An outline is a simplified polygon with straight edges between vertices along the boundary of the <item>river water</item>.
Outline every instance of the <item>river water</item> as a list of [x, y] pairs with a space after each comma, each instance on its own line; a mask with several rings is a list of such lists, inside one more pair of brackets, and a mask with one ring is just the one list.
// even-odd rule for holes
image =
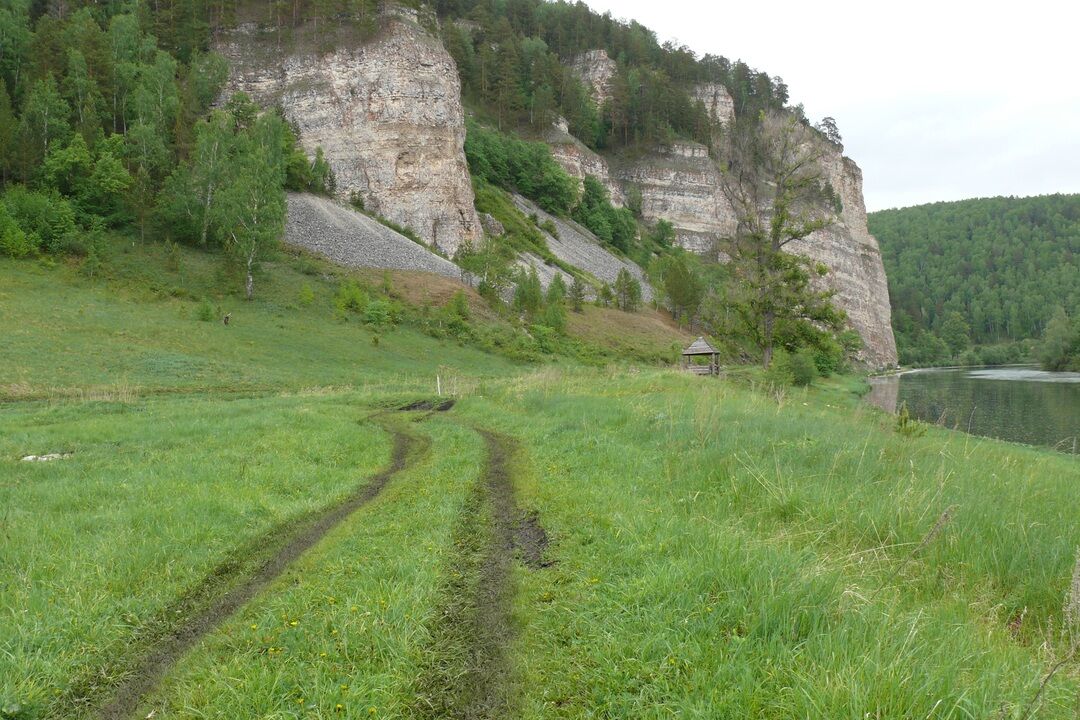
[[974, 434], [1053, 448], [1069, 453], [1080, 453], [1080, 373], [1046, 372], [1035, 367], [1017, 366], [997, 368], [930, 369], [914, 371], [895, 376], [871, 378], [871, 391], [867, 397], [870, 402], [890, 412], [896, 412], [905, 402], [911, 415], [926, 422], [937, 423]]

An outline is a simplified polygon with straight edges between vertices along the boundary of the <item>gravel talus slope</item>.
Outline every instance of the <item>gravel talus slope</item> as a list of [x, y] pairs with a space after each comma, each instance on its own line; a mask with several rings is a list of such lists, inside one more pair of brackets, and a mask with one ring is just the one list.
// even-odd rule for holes
[[317, 253], [332, 261], [346, 266], [432, 272], [454, 279], [461, 279], [461, 270], [456, 265], [369, 217], [326, 198], [313, 195], [290, 193], [288, 197], [288, 210], [285, 234], [285, 242]]
[[550, 215], [525, 198], [514, 195], [513, 199], [518, 208], [527, 215], [535, 214], [542, 221], [551, 219], [558, 231], [558, 239], [541, 230], [552, 253], [560, 260], [591, 274], [600, 280], [613, 285], [620, 269], [626, 268], [641, 283], [643, 300], [647, 302], [653, 298], [653, 290], [640, 267], [628, 260], [618, 257], [603, 247], [590, 232], [575, 222]]

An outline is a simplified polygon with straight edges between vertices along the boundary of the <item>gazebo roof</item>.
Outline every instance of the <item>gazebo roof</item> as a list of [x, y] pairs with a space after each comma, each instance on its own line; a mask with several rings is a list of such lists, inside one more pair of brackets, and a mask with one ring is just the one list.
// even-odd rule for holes
[[711, 355], [718, 354], [718, 351], [713, 347], [702, 337], [698, 337], [691, 345], [682, 351], [682, 356], [699, 355]]

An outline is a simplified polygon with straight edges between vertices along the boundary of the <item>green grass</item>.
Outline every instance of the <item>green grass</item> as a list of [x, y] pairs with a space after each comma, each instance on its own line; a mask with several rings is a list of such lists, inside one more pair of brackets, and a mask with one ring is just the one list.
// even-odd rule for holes
[[[275, 526], [329, 504], [346, 494], [385, 462], [390, 448], [382, 432], [357, 425], [366, 412], [343, 396], [302, 396], [228, 401], [202, 398], [156, 399], [125, 403], [33, 404], [6, 408], [0, 415], [0, 531], [4, 535], [0, 647], [0, 697], [13, 696], [34, 707], [68, 690], [79, 673], [116, 655], [146, 621], [206, 576], [211, 569]], [[72, 458], [46, 463], [20, 462], [21, 455], [70, 451]]]
[[[159, 247], [149, 246], [132, 250], [116, 249], [108, 262], [109, 277], [92, 280], [81, 277], [74, 268], [46, 268], [32, 263], [0, 259], [0, 334], [5, 341], [0, 379], [0, 398], [45, 398], [60, 394], [113, 397], [150, 392], [250, 392], [319, 386], [434, 386], [435, 370], [442, 365], [448, 374], [505, 374], [515, 366], [509, 360], [446, 340], [438, 342], [409, 325], [381, 331], [364, 326], [356, 316], [346, 322], [335, 316], [333, 298], [340, 278], [326, 274], [329, 267], [307, 258], [273, 264], [257, 284], [257, 301], [249, 303], [229, 295], [211, 295], [222, 283], [213, 256], [184, 251], [181, 270], [166, 272]], [[199, 299], [209, 296], [222, 313], [231, 312], [231, 324], [198, 321]], [[314, 296], [310, 304], [303, 304], [304, 287]], [[431, 350], [436, 347], [440, 362], [432, 364]], [[313, 274], [299, 273], [294, 264]]]
[[[367, 418], [376, 407], [432, 393], [434, 374], [452, 378], [459, 405], [409, 427], [431, 439], [430, 451], [177, 662], [138, 714], [165, 717], [420, 717], [416, 696], [427, 678], [460, 672], [469, 634], [445, 626], [448, 611], [468, 613], [458, 589], [473, 587], [489, 523], [476, 500], [485, 447], [475, 429], [489, 428], [516, 440], [516, 504], [537, 513], [551, 540], [547, 567], [512, 571], [514, 634], [507, 649], [516, 717], [1019, 718], [1054, 660], [1065, 652], [1062, 605], [1080, 542], [1080, 464], [1073, 457], [930, 427], [922, 438], [896, 433], [894, 419], [857, 402], [863, 381], [846, 376], [819, 382], [809, 390], [765, 391], [756, 370], [734, 370], [722, 381], [639, 367], [530, 366], [424, 334], [406, 323], [371, 343], [371, 328], [335, 319], [331, 302], [339, 279], [313, 260], [287, 258], [267, 269], [253, 304], [214, 294], [214, 258], [185, 252], [179, 270], [168, 270], [161, 248], [116, 248], [106, 278], [85, 279], [72, 267], [0, 261], [0, 387], [0, 717], [80, 717], [70, 696], [93, 670], [140, 651], [141, 632], [223, 561], [257, 555], [268, 531], [331, 505], [388, 462], [390, 438]], [[1073, 660], [1048, 686], [1036, 718], [1074, 718], [1080, 689], [1080, 666]], [[193, 318], [203, 296], [235, 314], [229, 327]], [[52, 463], [23, 463], [20, 456], [72, 452]], [[298, 300], [305, 285], [315, 300]]]
[[156, 717], [342, 717], [401, 717], [414, 691], [413, 679], [420, 672], [439, 589], [439, 577], [446, 562], [453, 522], [462, 505], [465, 488], [476, 480], [482, 448], [476, 435], [456, 424], [430, 420], [415, 430], [432, 435], [434, 452], [428, 461], [410, 471], [378, 498], [325, 540], [317, 556], [303, 559], [268, 592], [208, 638], [204, 646], [183, 661], [159, 697], [164, 698], [139, 714], [157, 709]]
[[[521, 604], [533, 607], [518, 654], [528, 669], [525, 716], [714, 717], [986, 717], [1023, 704], [1044, 672], [1042, 641], [1052, 622], [1060, 628], [1062, 600], [1080, 538], [1071, 509], [1080, 498], [1080, 471], [1074, 459], [932, 429], [926, 438], [912, 440], [894, 434], [889, 421], [872, 410], [830, 403], [816, 393], [791, 392], [782, 407], [763, 393], [672, 375], [646, 375], [603, 382], [588, 376], [523, 380], [497, 397], [466, 405], [469, 413], [499, 424], [506, 432], [527, 436], [545, 524], [558, 539], [559, 563], [549, 576], [528, 575]], [[1075, 679], [1060, 679], [1044, 717], [1072, 717], [1077, 687]], [[908, 558], [948, 506], [954, 518], [920, 555]], [[1023, 613], [1024, 621], [1015, 637], [1007, 626]]]

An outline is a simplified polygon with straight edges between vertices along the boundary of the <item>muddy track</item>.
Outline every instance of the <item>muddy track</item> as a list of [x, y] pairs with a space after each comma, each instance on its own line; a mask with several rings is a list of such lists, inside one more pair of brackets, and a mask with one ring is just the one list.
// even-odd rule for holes
[[[341, 501], [324, 510], [275, 528], [247, 547], [264, 551], [255, 564], [239, 558], [225, 562], [209, 574], [198, 586], [167, 608], [132, 643], [143, 650], [136, 657], [120, 660], [120, 667], [125, 671], [120, 682], [104, 688], [92, 678], [83, 680], [65, 705], [86, 709], [100, 702], [96, 716], [102, 720], [119, 720], [130, 717], [176, 662], [206, 635], [227, 619], [285, 571], [293, 562], [356, 511], [376, 497], [395, 475], [413, 465], [429, 448], [430, 440], [387, 424], [383, 427], [393, 435], [393, 449], [390, 464]], [[61, 710], [61, 717], [71, 715]]]
[[511, 619], [513, 592], [511, 578], [516, 526], [516, 516], [512, 481], [509, 466], [514, 448], [509, 438], [484, 430], [479, 430], [487, 447], [487, 459], [483, 477], [490, 516], [490, 533], [487, 547], [479, 568], [474, 600], [474, 620], [476, 632], [467, 667], [472, 671], [472, 692], [462, 709], [461, 718], [504, 718], [510, 709], [510, 665], [506, 653], [514, 634]]
[[530, 568], [543, 567], [547, 538], [535, 513], [521, 514], [514, 501], [512, 465], [517, 448], [513, 439], [479, 428], [475, 429], [486, 444], [486, 459], [480, 479], [466, 498], [454, 535], [454, 547], [445, 572], [439, 613], [432, 631], [433, 635], [417, 685], [416, 700], [408, 715], [417, 719], [453, 718], [485, 720], [512, 716], [515, 708], [514, 674], [508, 651], [515, 635], [511, 612], [514, 594], [513, 563], [517, 555]]

